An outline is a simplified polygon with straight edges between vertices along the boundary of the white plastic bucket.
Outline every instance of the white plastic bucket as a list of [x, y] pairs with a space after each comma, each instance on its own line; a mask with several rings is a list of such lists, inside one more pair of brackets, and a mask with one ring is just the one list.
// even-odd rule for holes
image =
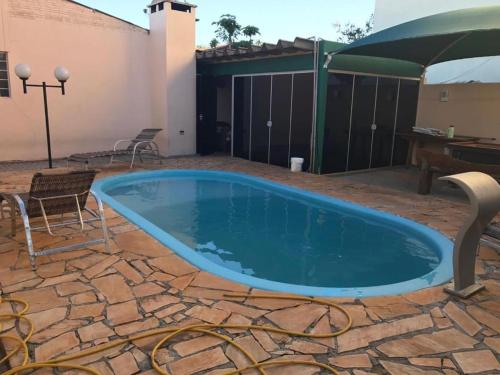
[[302, 167], [304, 162], [304, 158], [291, 157], [291, 171], [294, 172], [300, 172], [302, 171]]

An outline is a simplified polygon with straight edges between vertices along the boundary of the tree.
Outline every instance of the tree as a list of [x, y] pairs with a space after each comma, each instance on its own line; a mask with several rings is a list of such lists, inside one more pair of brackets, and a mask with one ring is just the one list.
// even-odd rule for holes
[[219, 42], [217, 38], [213, 38], [210, 42], [210, 47], [212, 48], [216, 48], [218, 46]]
[[340, 35], [340, 41], [346, 43], [351, 43], [355, 41], [363, 38], [370, 34], [373, 28], [373, 13], [365, 23], [365, 25], [361, 27], [356, 25], [351, 22], [349, 22], [344, 25], [336, 24], [337, 31]]
[[261, 35], [260, 31], [258, 27], [251, 25], [247, 25], [249, 26], [245, 26], [242, 30], [242, 34], [247, 37], [249, 44], [252, 45], [253, 43], [253, 37], [257, 35]]
[[220, 17], [221, 18], [211, 24], [217, 26], [216, 33], [217, 37], [229, 44], [233, 43], [241, 33], [241, 25], [237, 21], [235, 15], [225, 14]]

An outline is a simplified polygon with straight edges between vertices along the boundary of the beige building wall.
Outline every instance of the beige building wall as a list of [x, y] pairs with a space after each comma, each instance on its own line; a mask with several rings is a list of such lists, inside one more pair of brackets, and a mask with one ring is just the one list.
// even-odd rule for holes
[[63, 65], [71, 71], [71, 77], [67, 84], [67, 95], [62, 97], [60, 90], [49, 89], [49, 103], [53, 157], [63, 157], [72, 153], [111, 149], [118, 138], [131, 138], [142, 128], [152, 126], [150, 76], [147, 67], [149, 63], [148, 45], [149, 39], [148, 31], [85, 7], [63, 0], [0, 0], [0, 51], [8, 51], [11, 98], [0, 98], [0, 127], [2, 134], [2, 146], [0, 150], [0, 160], [29, 160], [46, 158], [45, 127], [42, 93], [41, 89], [30, 89], [27, 96], [23, 94], [21, 81], [15, 76], [14, 65], [25, 62], [31, 66], [33, 74], [29, 82], [40, 83], [45, 80], [50, 84], [57, 84], [53, 71], [56, 66]]
[[[431, 127], [445, 130], [451, 125], [455, 126], [456, 134], [490, 138], [496, 138], [496, 141], [487, 141], [494, 143], [500, 143], [500, 84], [491, 84], [472, 83], [468, 84], [438, 85], [422, 85], [417, 116], [417, 127]], [[443, 102], [440, 98], [443, 91], [448, 91], [448, 102]]]
[[20, 63], [30, 64], [33, 73], [29, 83], [40, 83], [45, 80], [49, 84], [58, 84], [53, 72], [56, 66], [65, 66], [71, 73], [66, 95], [62, 96], [60, 90], [49, 89], [49, 104], [53, 157], [64, 157], [74, 153], [113, 149], [115, 140], [134, 137], [142, 128], [155, 127], [164, 129], [159, 138], [160, 150], [163, 155], [177, 155], [194, 154], [196, 149], [196, 72], [195, 49], [195, 7], [190, 12], [174, 11], [168, 1], [164, 3], [164, 10], [150, 14], [151, 31], [67, 0], [0, 0], [0, 51], [8, 52], [11, 95], [8, 99], [0, 97], [0, 129], [2, 133], [2, 146], [0, 150], [0, 160], [34, 160], [47, 158], [42, 90], [30, 87], [28, 95], [23, 94], [21, 81], [15, 76], [14, 67]]

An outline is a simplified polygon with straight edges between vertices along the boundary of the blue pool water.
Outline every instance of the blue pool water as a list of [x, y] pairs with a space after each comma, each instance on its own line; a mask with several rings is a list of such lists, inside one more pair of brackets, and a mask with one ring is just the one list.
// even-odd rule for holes
[[400, 293], [442, 283], [451, 278], [451, 242], [438, 233], [426, 227], [402, 218], [241, 174], [201, 171], [158, 171], [118, 176], [99, 181], [94, 188], [106, 202], [189, 261], [201, 268], [227, 278], [257, 287], [312, 295], [361, 296]]

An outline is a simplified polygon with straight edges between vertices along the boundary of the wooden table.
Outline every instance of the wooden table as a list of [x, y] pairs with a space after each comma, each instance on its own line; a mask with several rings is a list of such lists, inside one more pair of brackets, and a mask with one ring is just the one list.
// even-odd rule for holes
[[472, 141], [468, 142], [450, 143], [446, 146], [451, 150], [452, 157], [462, 160], [472, 162], [488, 164], [500, 165], [500, 144], [486, 143]]
[[479, 140], [479, 138], [467, 136], [462, 136], [458, 135], [453, 138], [449, 138], [445, 136], [437, 136], [414, 132], [400, 132], [395, 134], [404, 139], [409, 141], [409, 145], [406, 163], [407, 167], [412, 165], [413, 156], [416, 148], [420, 148], [426, 144], [442, 145], [444, 149], [449, 143], [474, 142]]

